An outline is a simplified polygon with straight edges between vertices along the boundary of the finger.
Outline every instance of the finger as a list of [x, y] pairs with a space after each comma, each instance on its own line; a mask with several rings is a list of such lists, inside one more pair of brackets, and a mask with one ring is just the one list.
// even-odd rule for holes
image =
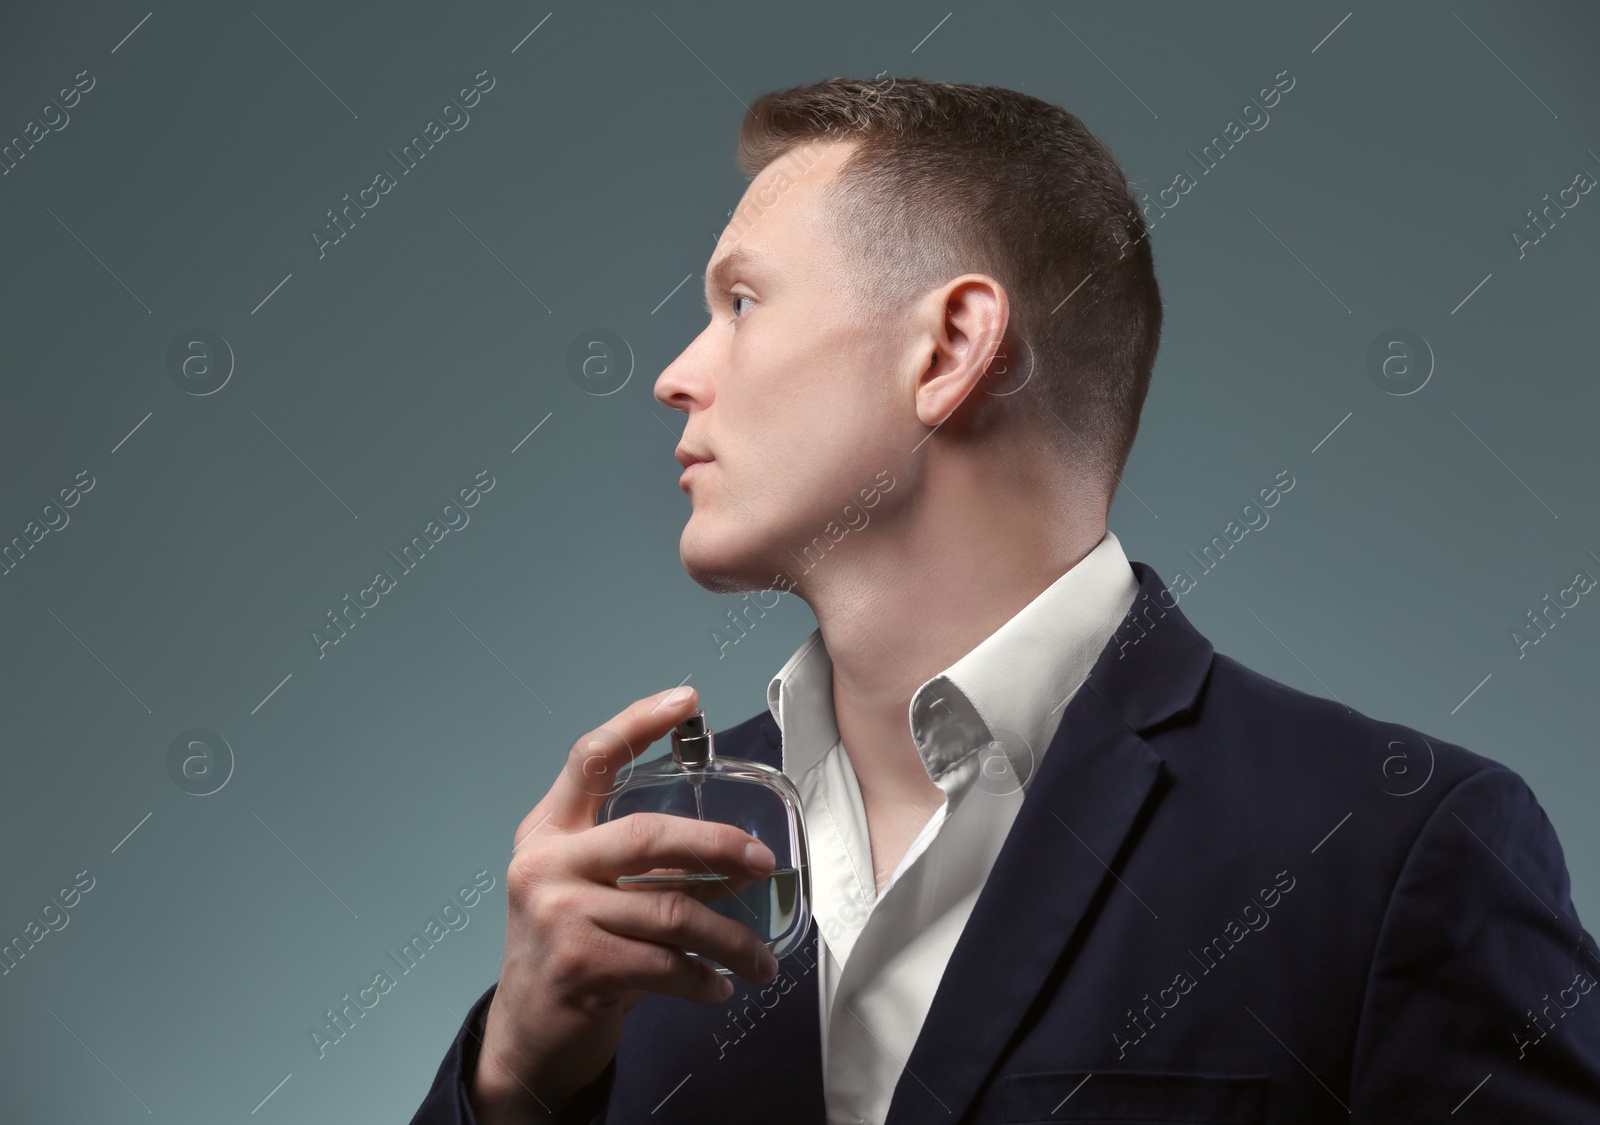
[[703, 1004], [722, 1003], [733, 993], [733, 982], [704, 961], [687, 955], [683, 950], [672, 945], [625, 938], [602, 931], [606, 940], [600, 945], [601, 955], [589, 970], [590, 983], [602, 989], [619, 993], [624, 997], [625, 1011], [647, 992], [656, 992]]
[[648, 893], [622, 893], [601, 896], [593, 907], [589, 917], [596, 925], [617, 936], [668, 946], [710, 958], [748, 980], [763, 983], [776, 973], [776, 961], [751, 926], [717, 913], [683, 892], [656, 891]]
[[613, 884], [618, 878], [665, 869], [742, 878], [763, 878], [772, 872], [776, 858], [769, 847], [737, 826], [715, 821], [701, 821], [666, 813], [633, 813], [590, 829], [572, 852], [570, 871], [581, 878]]
[[575, 831], [594, 826], [595, 815], [623, 769], [693, 712], [698, 704], [697, 692], [692, 687], [683, 686], [635, 701], [605, 724], [576, 740], [559, 775], [540, 806], [554, 828]]

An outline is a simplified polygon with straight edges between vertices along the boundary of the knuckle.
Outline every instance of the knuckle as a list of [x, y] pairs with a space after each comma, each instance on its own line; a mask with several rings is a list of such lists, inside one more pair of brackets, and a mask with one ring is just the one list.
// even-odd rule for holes
[[597, 729], [586, 733], [576, 740], [569, 752], [567, 759], [567, 768], [573, 780], [585, 785], [606, 770], [606, 743], [600, 738], [603, 732]]
[[513, 904], [526, 902], [535, 891], [538, 881], [537, 865], [524, 855], [517, 855], [509, 862], [506, 873], [506, 883], [508, 899]]
[[691, 919], [694, 903], [686, 894], [676, 891], [662, 892], [654, 904], [655, 916], [654, 920], [659, 931], [664, 934], [675, 937], [681, 937], [687, 929]]
[[549, 972], [554, 979], [564, 982], [572, 982], [584, 976], [591, 961], [579, 944], [572, 941], [553, 942], [546, 953]]
[[549, 880], [552, 864], [550, 857], [530, 845], [514, 853], [508, 864], [506, 872], [506, 883], [508, 896], [512, 901], [521, 902], [527, 901]]
[[681, 970], [681, 954], [665, 946], [657, 944], [650, 946], [644, 957], [644, 969], [652, 976], [659, 979], [671, 978]]
[[527, 912], [535, 928], [539, 930], [550, 931], [576, 914], [574, 898], [571, 892], [559, 886], [546, 884], [536, 888], [527, 901]]
[[660, 829], [654, 818], [648, 814], [629, 814], [624, 820], [629, 847], [641, 852], [645, 852], [651, 849], [660, 833]]

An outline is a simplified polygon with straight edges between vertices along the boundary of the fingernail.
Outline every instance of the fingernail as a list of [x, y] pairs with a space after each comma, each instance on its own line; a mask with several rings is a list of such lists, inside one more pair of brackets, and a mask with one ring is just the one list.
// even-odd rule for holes
[[775, 858], [772, 852], [764, 845], [756, 841], [752, 841], [745, 846], [744, 855], [746, 863], [753, 869], [764, 873], [771, 871], [775, 864]]
[[717, 992], [718, 991], [718, 999], [724, 1001], [731, 997], [734, 991], [734, 986], [731, 980], [727, 976], [719, 977]]
[[693, 689], [687, 686], [680, 686], [667, 693], [661, 702], [666, 706], [675, 706], [687, 700], [691, 694]]
[[764, 949], [760, 958], [760, 963], [763, 981], [769, 980], [777, 975], [778, 969], [778, 963], [770, 951]]

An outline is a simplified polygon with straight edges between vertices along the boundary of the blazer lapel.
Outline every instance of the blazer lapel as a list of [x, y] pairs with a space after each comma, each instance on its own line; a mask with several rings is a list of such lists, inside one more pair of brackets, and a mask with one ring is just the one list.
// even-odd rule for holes
[[1141, 587], [1131, 609], [1068, 706], [942, 976], [920, 1034], [896, 1086], [885, 1125], [961, 1119], [982, 1088], [1048, 975], [1056, 968], [1096, 893], [1131, 894], [1110, 873], [1160, 774], [1163, 762], [1139, 734], [1192, 704], [1209, 670], [1213, 648], [1176, 609], [1176, 601], [1146, 564], [1132, 562]]

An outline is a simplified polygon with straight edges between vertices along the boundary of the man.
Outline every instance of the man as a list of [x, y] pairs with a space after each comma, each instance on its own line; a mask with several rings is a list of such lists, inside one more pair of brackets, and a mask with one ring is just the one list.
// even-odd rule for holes
[[[710, 324], [658, 378], [656, 397], [688, 415], [678, 454], [693, 509], [679, 548], [694, 580], [715, 591], [790, 590], [809, 603], [819, 626], [770, 682], [766, 711], [719, 734], [718, 752], [780, 765], [803, 794], [816, 922], [805, 950], [775, 965], [749, 929], [680, 894], [618, 888], [617, 876], [662, 868], [760, 877], [773, 858], [735, 827], [643, 814], [595, 827], [593, 813], [618, 771], [696, 707], [689, 689], [641, 700], [574, 745], [567, 768], [517, 831], [508, 877], [508, 928], [502, 976], [469, 1013], [416, 1122], [1044, 1122], [1600, 1121], [1600, 953], [1575, 916], [1561, 846], [1522, 778], [1489, 758], [1277, 684], [1211, 649], [1149, 566], [1126, 559], [1105, 518], [1137, 427], [1159, 340], [1161, 306], [1144, 227], [1116, 162], [1072, 114], [1011, 90], [908, 80], [874, 84], [838, 79], [763, 96], [744, 119], [739, 162], [753, 179], [707, 268]], [[741, 977], [736, 988], [684, 951], [707, 955]]]

